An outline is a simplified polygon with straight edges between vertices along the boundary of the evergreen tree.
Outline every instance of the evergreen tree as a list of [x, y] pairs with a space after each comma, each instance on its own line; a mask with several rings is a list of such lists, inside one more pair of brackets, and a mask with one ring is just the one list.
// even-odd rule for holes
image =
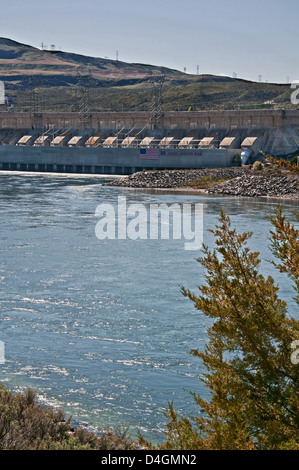
[[[278, 298], [279, 289], [271, 276], [265, 277], [259, 273], [259, 253], [250, 251], [247, 245], [251, 233], [239, 234], [232, 228], [230, 218], [221, 212], [216, 229], [211, 231], [214, 235], [216, 245], [213, 251], [203, 245], [203, 255], [198, 260], [206, 270], [205, 283], [199, 287], [199, 296], [182, 287], [183, 294], [192, 301], [197, 309], [214, 321], [208, 332], [208, 340], [204, 352], [193, 350], [192, 354], [202, 360], [207, 372], [203, 380], [210, 394], [210, 401], [193, 394], [200, 410], [199, 417], [179, 418], [171, 403], [167, 412], [168, 421], [165, 444], [158, 446], [162, 449], [262, 450], [299, 449], [299, 390], [298, 383], [299, 361], [291, 361], [292, 345], [299, 337], [299, 322], [288, 315], [286, 302]], [[279, 207], [274, 217], [270, 218], [275, 230], [271, 233], [270, 248], [280, 262], [277, 266], [281, 272], [287, 273], [294, 282], [297, 293], [299, 288], [299, 230], [287, 223]]]

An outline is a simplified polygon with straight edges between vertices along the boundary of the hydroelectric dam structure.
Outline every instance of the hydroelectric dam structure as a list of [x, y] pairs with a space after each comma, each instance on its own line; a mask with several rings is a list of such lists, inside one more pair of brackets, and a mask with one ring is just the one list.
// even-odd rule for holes
[[11, 171], [28, 171], [95, 174], [116, 174], [125, 175], [146, 169], [174, 169], [223, 168], [233, 166], [237, 156], [245, 155], [255, 159], [264, 154], [270, 154], [278, 157], [292, 154], [298, 150], [299, 110], [261, 110], [206, 111], [164, 112], [155, 123], [149, 119], [149, 112], [96, 112], [83, 117], [74, 112], [48, 113], [25, 113], [10, 111], [0, 112], [0, 170]]

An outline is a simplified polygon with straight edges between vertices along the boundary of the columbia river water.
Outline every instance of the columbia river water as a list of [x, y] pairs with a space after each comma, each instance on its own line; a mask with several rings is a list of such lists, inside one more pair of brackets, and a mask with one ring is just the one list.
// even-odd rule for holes
[[[140, 203], [148, 208], [150, 204], [203, 204], [203, 241], [212, 247], [214, 242], [210, 231], [215, 225], [221, 209], [227, 212], [238, 232], [253, 231], [249, 247], [261, 252], [261, 273], [273, 276], [280, 289], [280, 297], [288, 300], [290, 314], [298, 317], [290, 281], [270, 264], [272, 257], [268, 247], [270, 224], [268, 216], [273, 214], [278, 201], [273, 200], [197, 195], [169, 192], [146, 192], [102, 185], [110, 178], [94, 176], [20, 173], [0, 173], [0, 340], [5, 349], [5, 359], [0, 366], [0, 381], [15, 392], [31, 387], [35, 389], [41, 402], [62, 408], [76, 422], [98, 430], [127, 425], [134, 438], [137, 430], [154, 442], [163, 442], [166, 420], [163, 412], [171, 400], [178, 412], [185, 415], [197, 413], [190, 390], [207, 398], [207, 392], [199, 378], [205, 371], [200, 361], [188, 353], [192, 349], [203, 350], [210, 321], [181, 294], [180, 285], [195, 291], [204, 281], [204, 271], [196, 260], [201, 252], [184, 249], [184, 241], [171, 239], [98, 239], [94, 231], [98, 220], [94, 212], [101, 203], [111, 204], [116, 210], [119, 196], [125, 196], [128, 204]], [[284, 201], [283, 206], [288, 219], [295, 222], [296, 202]]]

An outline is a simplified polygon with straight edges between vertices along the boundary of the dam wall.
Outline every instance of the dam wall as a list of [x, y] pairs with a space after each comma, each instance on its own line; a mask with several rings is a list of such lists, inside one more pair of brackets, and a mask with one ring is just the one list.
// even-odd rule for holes
[[[159, 121], [159, 130], [180, 131], [185, 132], [203, 130], [208, 131], [216, 129], [231, 130], [251, 130], [255, 129], [266, 130], [288, 127], [299, 127], [299, 111], [269, 110], [234, 110], [230, 111], [207, 111], [165, 112]], [[123, 128], [124, 130], [150, 128], [151, 124], [148, 112], [99, 112], [91, 113], [87, 118], [83, 119], [76, 112], [44, 113], [0, 112], [0, 129], [12, 128], [17, 129], [49, 128], [62, 129], [90, 129], [115, 132]]]
[[148, 112], [121, 112], [93, 113], [83, 117], [75, 113], [32, 113], [0, 112], [0, 170], [19, 171], [35, 171], [106, 174], [129, 174], [145, 169], [223, 168], [236, 164], [241, 155], [242, 163], [262, 157], [262, 153], [277, 155], [291, 155], [298, 150], [299, 111], [266, 110], [242, 111], [165, 112], [159, 119], [151, 120]]
[[0, 170], [11, 171], [26, 171], [93, 174], [111, 174], [126, 175], [147, 169], [225, 168], [232, 165], [235, 151], [224, 149], [157, 149], [149, 154], [140, 148], [105, 148], [99, 147], [95, 148], [65, 147], [38, 147], [2, 145], [0, 149]]
[[127, 135], [136, 135], [140, 138], [151, 136], [161, 138], [170, 136], [178, 140], [190, 136], [196, 139], [202, 139], [209, 136], [214, 137], [214, 146], [220, 143], [226, 137], [230, 138], [235, 137], [239, 142], [236, 147], [241, 147], [241, 143], [248, 137], [259, 137], [259, 150], [269, 154], [284, 155], [295, 152], [298, 147], [299, 111], [283, 110], [233, 110], [231, 111], [204, 111], [166, 112], [156, 121], [151, 120], [148, 112], [96, 112], [84, 117], [75, 112], [43, 113], [0, 112], [0, 143], [14, 143], [22, 135], [34, 132], [36, 136], [46, 133], [53, 136], [67, 132], [71, 135], [79, 134], [88, 137], [95, 135], [100, 136], [102, 140], [113, 135], [118, 135], [123, 138]]

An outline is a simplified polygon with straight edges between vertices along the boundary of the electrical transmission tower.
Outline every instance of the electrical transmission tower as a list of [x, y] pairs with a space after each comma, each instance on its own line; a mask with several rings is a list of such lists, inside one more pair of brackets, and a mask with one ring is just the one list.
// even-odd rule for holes
[[149, 76], [152, 87], [152, 96], [150, 114], [150, 120], [154, 128], [159, 127], [161, 117], [163, 116], [162, 99], [162, 93], [163, 87], [165, 80], [165, 75], [163, 70], [160, 75], [154, 75], [150, 72]]
[[42, 112], [45, 104], [44, 101], [43, 91], [41, 88], [39, 79], [38, 79], [34, 77], [30, 77], [29, 80], [29, 85], [31, 89], [30, 92], [30, 112], [33, 114]]
[[79, 71], [77, 77], [76, 89], [76, 93], [77, 109], [79, 116], [79, 121], [88, 121], [91, 116], [90, 108], [91, 110], [90, 101], [90, 85], [92, 77], [90, 71], [87, 78], [80, 75]]

